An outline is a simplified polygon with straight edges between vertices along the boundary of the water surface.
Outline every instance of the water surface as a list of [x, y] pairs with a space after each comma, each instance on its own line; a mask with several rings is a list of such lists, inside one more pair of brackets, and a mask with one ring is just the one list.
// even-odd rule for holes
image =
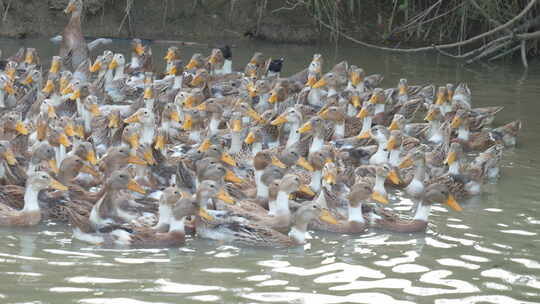
[[[530, 62], [531, 68], [526, 74], [518, 63], [501, 66], [460, 66], [454, 61], [434, 55], [400, 55], [381, 53], [351, 46], [342, 46], [337, 52], [333, 45], [316, 47], [245, 42], [238, 42], [233, 51], [235, 69], [241, 69], [256, 49], [274, 57], [285, 56], [284, 74], [290, 74], [308, 65], [313, 53], [323, 53], [328, 67], [341, 59], [364, 68], [368, 74], [381, 72], [385, 77], [383, 87], [395, 86], [400, 78], [406, 77], [410, 84], [437, 84], [467, 82], [473, 92], [474, 106], [501, 105], [506, 109], [497, 115], [496, 125], [518, 118], [522, 119], [524, 126], [516, 148], [505, 152], [502, 168], [502, 177], [497, 184], [486, 185], [484, 195], [463, 203], [464, 212], [456, 213], [437, 205], [432, 212], [430, 229], [424, 234], [393, 234], [374, 230], [364, 235], [354, 237], [328, 234], [312, 234], [313, 239], [303, 248], [288, 250], [258, 250], [242, 248], [191, 238], [183, 248], [146, 250], [103, 249], [72, 240], [69, 226], [46, 223], [31, 229], [0, 229], [0, 303], [70, 303], [93, 304], [128, 303], [388, 303], [540, 303], [540, 212], [539, 162], [540, 158], [539, 123], [540, 68], [537, 62]], [[0, 40], [0, 47], [6, 56], [21, 46], [38, 48], [42, 61], [48, 61], [58, 48], [45, 40]], [[407, 213], [412, 205], [412, 201], [397, 198], [392, 207]], [[193, 52], [209, 53], [209, 48], [183, 47], [183, 57], [187, 60]], [[128, 43], [122, 40], [108, 47], [115, 51], [127, 51]], [[156, 60], [160, 61], [167, 46], [155, 45], [153, 49]]]

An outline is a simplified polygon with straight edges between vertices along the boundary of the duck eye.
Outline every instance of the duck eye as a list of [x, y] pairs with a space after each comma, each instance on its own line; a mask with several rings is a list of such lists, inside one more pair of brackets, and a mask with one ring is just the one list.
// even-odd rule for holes
[[314, 205], [311, 207], [314, 209], [318, 208]]
[[210, 185], [211, 189], [212, 188], [216, 187], [214, 185]]

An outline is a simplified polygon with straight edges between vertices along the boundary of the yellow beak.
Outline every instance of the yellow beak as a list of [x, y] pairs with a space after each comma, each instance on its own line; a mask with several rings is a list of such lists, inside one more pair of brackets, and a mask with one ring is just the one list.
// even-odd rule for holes
[[137, 43], [134, 49], [135, 53], [139, 56], [143, 55], [144, 53], [144, 47], [139, 43]]
[[444, 163], [448, 165], [452, 165], [455, 161], [457, 156], [456, 152], [452, 151], [451, 150], [448, 154], [446, 159]]
[[425, 117], [424, 120], [428, 121], [432, 121], [433, 120], [435, 116], [435, 112], [434, 110], [430, 110]]
[[147, 99], [152, 99], [153, 97], [153, 91], [151, 87], [147, 87], [146, 89], [145, 87], [144, 93], [144, 97], [142, 98]]
[[100, 70], [101, 68], [101, 62], [97, 60], [94, 62], [95, 63], [91, 65], [89, 69], [90, 72], [94, 73]]
[[271, 125], [280, 125], [284, 123], [288, 122], [288, 120], [285, 114], [283, 114], [279, 116], [271, 122]]
[[209, 58], [208, 62], [211, 64], [216, 64], [217, 62], [217, 57], [214, 55], [213, 55]]
[[154, 147], [154, 149], [161, 151], [163, 151], [165, 147], [165, 137], [162, 135], [157, 135]]
[[242, 128], [241, 120], [240, 120], [237, 119], [232, 121], [232, 131], [235, 132], [239, 132], [243, 129]]
[[178, 111], [174, 110], [173, 110], [170, 115], [170, 119], [175, 122], [178, 123], [179, 123], [180, 120]]
[[285, 169], [286, 167], [286, 165], [282, 162], [275, 156], [272, 156], [271, 161], [272, 165], [276, 166], [280, 168]]
[[243, 183], [243, 180], [237, 176], [230, 170], [227, 169], [226, 174], [224, 177], [224, 179], [225, 181], [237, 184], [239, 184]]
[[53, 158], [48, 161], [48, 164], [52, 172], [55, 172], [53, 173], [58, 174], [59, 171], [57, 165], [56, 160]]
[[80, 89], [76, 89], [78, 90], [75, 90], [69, 98], [71, 100], [78, 100], [76, 99], [80, 98]]
[[64, 130], [65, 134], [69, 137], [71, 137], [75, 135], [75, 132], [73, 127], [73, 123], [70, 121], [69, 121], [64, 128]]
[[13, 95], [15, 92], [13, 87], [11, 83], [6, 83], [4, 87], [4, 89], [9, 95]]
[[186, 114], [185, 116], [185, 120], [182, 126], [183, 129], [187, 131], [191, 130], [192, 126], [193, 123], [192, 118], [190, 114]]
[[108, 129], [109, 128], [118, 128], [119, 126], [119, 116], [115, 114], [111, 114], [109, 117]]
[[201, 84], [203, 80], [201, 76], [199, 74], [195, 76], [192, 80], [190, 84], [192, 86], [197, 86]]
[[326, 86], [327, 83], [325, 79], [323, 78], [320, 79], [320, 80], [315, 83], [312, 87], [313, 88], [318, 89], [316, 88], [321, 88], [325, 86]]
[[445, 99], [444, 93], [438, 93], [437, 95], [436, 104], [438, 105], [442, 105], [444, 103]]
[[27, 128], [22, 121], [18, 121], [15, 126], [16, 131], [20, 134], [23, 135], [28, 135], [29, 132]]
[[80, 138], [84, 138], [85, 136], [84, 127], [82, 125], [78, 125], [74, 127], [75, 131], [74, 129], [75, 133], [75, 135], [79, 137]]
[[317, 82], [317, 81], [316, 77], [312, 76], [309, 76], [307, 81], [305, 85], [311, 87], [313, 87]]
[[335, 225], [335, 224], [339, 224], [338, 223], [337, 219], [326, 209], [323, 209], [319, 217], [319, 219], [327, 223]]
[[307, 170], [312, 172], [314, 169], [312, 165], [303, 157], [300, 157], [297, 162], [297, 166], [298, 165]]
[[278, 101], [278, 97], [277, 93], [273, 92], [272, 91], [270, 98], [269, 96], [268, 102], [273, 104], [274, 103]]
[[100, 112], [99, 105], [97, 104], [91, 104], [90, 107], [90, 111], [93, 116], [96, 117], [101, 115], [101, 110]]
[[414, 163], [412, 158], [410, 157], [408, 157], [404, 160], [403, 160], [399, 166], [400, 169], [403, 169], [411, 167]]
[[12, 149], [7, 149], [4, 153], [4, 155], [3, 155], [6, 160], [8, 164], [8, 165], [12, 166], [18, 163], [14, 155], [13, 151], [10, 150]]
[[234, 204], [234, 199], [223, 189], [222, 189], [217, 193], [216, 198], [226, 203], [230, 204]]
[[395, 130], [399, 130], [399, 128], [398, 123], [396, 119], [394, 119], [390, 125], [389, 128], [390, 131]]
[[463, 210], [461, 206], [459, 204], [455, 199], [453, 195], [451, 194], [450, 193], [447, 199], [446, 204], [455, 211], [461, 212]]
[[404, 86], [400, 86], [399, 91], [399, 95], [401, 95], [402, 96], [407, 94], [407, 88]]
[[391, 181], [393, 184], [398, 185], [402, 182], [401, 181], [397, 174], [397, 172], [395, 170], [391, 170], [388, 175], [388, 177]]
[[49, 187], [50, 187], [57, 190], [63, 191], [67, 191], [68, 189], [68, 187], [67, 187], [56, 180], [51, 178], [50, 182], [49, 183]]
[[264, 120], [254, 109], [250, 108], [247, 111], [247, 115], [253, 119], [260, 123], [264, 122]]
[[117, 60], [113, 58], [110, 63], [108, 67], [109, 70], [111, 70], [115, 69], [118, 65], [118, 64]]
[[156, 164], [156, 161], [153, 155], [152, 149], [150, 148], [149, 148], [143, 153], [144, 159], [147, 163], [148, 164], [152, 166]]
[[221, 156], [221, 161], [231, 166], [236, 167], [237, 165], [236, 161], [226, 152], [223, 152]]
[[177, 70], [176, 66], [172, 66], [167, 73], [168, 75], [175, 76], [177, 74]]
[[371, 196], [372, 198], [373, 199], [378, 202], [384, 204], [388, 204], [389, 202], [387, 198], [378, 192], [373, 192]]
[[33, 62], [33, 55], [32, 53], [28, 53], [25, 58], [25, 63], [28, 64], [32, 64]]
[[132, 149], [138, 149], [139, 145], [139, 137], [137, 133], [135, 133], [131, 135], [128, 140], [129, 140], [130, 145]]
[[336, 184], [336, 177], [334, 173], [329, 172], [325, 174], [324, 179], [327, 184]]
[[362, 119], [368, 116], [369, 114], [368, 110], [364, 108], [362, 108], [358, 114], [357, 117], [358, 118]]
[[195, 60], [191, 59], [186, 67], [187, 70], [192, 69], [196, 67], [197, 67], [197, 62]]
[[351, 97], [353, 98], [352, 99], [351, 101], [354, 107], [357, 108], [361, 107], [361, 101], [359, 96], [355, 95]]
[[251, 131], [251, 133], [250, 131], [244, 141], [244, 143], [249, 144], [247, 145], [251, 145], [254, 142], [256, 138], [255, 133]]
[[59, 143], [65, 147], [67, 147], [71, 146], [71, 142], [68, 138], [65, 133], [61, 133], [59, 139]]
[[50, 94], [54, 89], [54, 85], [53, 81], [49, 79], [50, 80], [47, 80], [46, 84], [42, 90], [43, 93]]
[[312, 126], [311, 122], [307, 122], [299, 129], [298, 130], [299, 133], [302, 134], [306, 132], [308, 132], [312, 130]]
[[211, 145], [211, 143], [210, 139], [205, 139], [201, 145], [199, 146], [198, 151], [202, 152], [206, 152], [208, 150]]
[[136, 114], [134, 114], [124, 120], [124, 123], [136, 123], [140, 122], [140, 116], [137, 112]]
[[100, 175], [96, 170], [95, 171], [92, 167], [85, 165], [81, 168], [81, 172], [83, 172], [91, 175], [99, 179]]
[[461, 118], [459, 116], [455, 116], [452, 121], [451, 124], [451, 128], [455, 129], [459, 127], [461, 124]]
[[74, 3], [69, 3], [69, 5], [67, 7], [64, 11], [65, 14], [68, 14], [72, 12], [76, 9], [76, 7]]
[[394, 136], [391, 136], [387, 143], [386, 148], [386, 149], [390, 151], [395, 149], [396, 147], [396, 140]]
[[25, 85], [29, 85], [29, 84], [33, 83], [33, 77], [30, 75], [28, 75], [22, 83]]
[[139, 157], [135, 155], [132, 155], [128, 157], [127, 162], [131, 164], [142, 165], [147, 165], [147, 164], [144, 160]]
[[141, 194], [145, 194], [147, 192], [133, 179], [131, 179], [128, 184], [127, 187], [128, 189]]
[[364, 131], [366, 132], [363, 132], [357, 136], [357, 139], [367, 139], [371, 138], [371, 133], [368, 131]]
[[299, 188], [299, 191], [309, 196], [315, 196], [316, 194], [309, 186], [305, 185], [301, 185]]
[[86, 155], [86, 159], [90, 164], [95, 165], [97, 164], [97, 160], [96, 155], [94, 151], [95, 150], [89, 150]]
[[209, 214], [204, 208], [199, 208], [199, 212], [198, 213], [199, 217], [200, 217], [208, 221], [213, 221], [214, 219], [214, 217]]
[[378, 100], [379, 100], [378, 95], [374, 94], [373, 94], [370, 99], [369, 102], [373, 104], [377, 104]]

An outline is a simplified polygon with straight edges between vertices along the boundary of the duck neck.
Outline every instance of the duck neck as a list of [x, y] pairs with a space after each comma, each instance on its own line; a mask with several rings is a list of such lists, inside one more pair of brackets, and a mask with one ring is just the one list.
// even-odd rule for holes
[[263, 172], [263, 170], [256, 170], [255, 173], [255, 177], [257, 194], [257, 198], [265, 200], [268, 199], [269, 195], [269, 189], [267, 185], [263, 183], [261, 179]]
[[321, 150], [324, 144], [324, 140], [321, 135], [317, 134], [316, 134], [313, 139], [312, 143], [309, 150], [310, 153], [316, 152]]
[[185, 217], [180, 218], [182, 219], [177, 219], [172, 216], [171, 217], [169, 228], [169, 232], [179, 232], [183, 234], [185, 233]]
[[365, 220], [362, 213], [362, 205], [361, 203], [356, 206], [352, 207], [354, 206], [349, 205], [348, 210], [348, 221], [350, 222], [354, 222], [364, 224], [365, 222]]
[[363, 119], [363, 121], [362, 128], [360, 134], [367, 132], [370, 130], [372, 123], [372, 117], [370, 116], [368, 116]]
[[401, 151], [401, 147], [398, 147], [398, 148], [391, 150], [389, 154], [389, 164], [394, 167], [398, 167], [401, 162], [400, 157]]
[[192, 142], [193, 141], [197, 142], [201, 140], [201, 138], [200, 131], [198, 130], [192, 130], [189, 134], [189, 138]]
[[61, 164], [64, 159], [66, 155], [66, 147], [63, 145], [61, 144], [57, 147], [55, 147], [56, 156], [56, 160], [57, 164]]
[[462, 140], [463, 141], [468, 141], [469, 139], [469, 131], [468, 127], [462, 125], [462, 126], [459, 127], [458, 132], [458, 139]]
[[116, 80], [124, 78], [124, 66], [123, 64], [119, 64], [115, 69], [114, 80]]
[[429, 141], [436, 142], [434, 143], [439, 143], [442, 141], [443, 137], [440, 129], [441, 125], [439, 121], [437, 120], [432, 120], [430, 123], [430, 133], [431, 135]]
[[134, 53], [132, 53], [130, 65], [130, 67], [134, 69], [138, 69], [140, 66], [140, 61], [138, 56]]
[[308, 94], [308, 103], [312, 105], [318, 106], [322, 106], [321, 94], [321, 90], [317, 88], [311, 88], [310, 92]]
[[345, 121], [343, 120], [336, 122], [334, 133], [334, 138], [336, 139], [340, 139], [344, 138], [345, 134]]
[[454, 175], [459, 175], [460, 173], [460, 162], [457, 160], [453, 162], [449, 167], [448, 173]]
[[383, 103], [377, 103], [375, 106], [374, 113], [375, 115], [380, 113], [384, 113], [385, 111], [385, 104]]
[[262, 150], [262, 142], [258, 141], [254, 143], [253, 142], [252, 149], [252, 155], [255, 156], [256, 154]]
[[350, 103], [347, 107], [347, 116], [350, 117], [355, 117], [357, 115], [358, 111], [356, 107], [355, 107], [351, 104]]
[[164, 204], [160, 204], [159, 207], [158, 211], [159, 215], [158, 224], [157, 222], [156, 227], [161, 227], [161, 226], [170, 224], [172, 217], [172, 210], [171, 206]]
[[84, 128], [86, 133], [90, 134], [92, 130], [91, 122], [92, 122], [92, 113], [83, 107], [81, 107], [82, 116], [83, 118]]
[[213, 114], [211, 119], [210, 121], [209, 128], [210, 136], [217, 134], [219, 130], [218, 127], [220, 123], [220, 119], [218, 118], [216, 114]]
[[421, 202], [420, 202], [417, 207], [414, 217], [414, 220], [427, 222], [430, 213], [431, 207], [431, 205], [425, 205]]
[[286, 147], [288, 148], [292, 146], [297, 142], [298, 142], [300, 138], [300, 134], [298, 131], [298, 130], [300, 126], [299, 122], [295, 121], [291, 123], [290, 128], [289, 136], [287, 142]]
[[378, 146], [378, 149], [375, 154], [371, 156], [370, 161], [371, 164], [381, 164], [387, 162], [388, 155], [388, 151], [385, 148], [385, 146], [386, 142], [381, 141]]
[[384, 184], [385, 180], [384, 176], [376, 175], [375, 182], [373, 189], [374, 192], [377, 192], [382, 195], [386, 195], [386, 192]]
[[110, 86], [114, 78], [114, 71], [108, 68], [104, 76], [105, 80], [105, 86], [106, 88]]
[[27, 186], [25, 191], [24, 200], [24, 206], [22, 211], [25, 212], [31, 212], [38, 211], [40, 210], [38, 198], [39, 191], [38, 191], [32, 187], [28, 186]]
[[224, 74], [228, 74], [232, 73], [232, 60], [228, 59], [225, 59], [224, 62], [222, 69], [222, 71]]
[[240, 152], [242, 147], [241, 132], [233, 132], [232, 135], [231, 141], [231, 145], [228, 153], [235, 154]]
[[154, 124], [152, 123], [150, 124], [145, 124], [144, 123], [142, 132], [141, 141], [140, 139], [141, 144], [152, 144], [154, 137]]
[[5, 106], [5, 91], [2, 89], [0, 89], [0, 107], [4, 108]]
[[305, 244], [306, 242], [306, 235], [308, 223], [304, 221], [296, 221], [295, 223], [288, 234], [288, 235], [292, 240], [298, 244]]
[[279, 190], [276, 200], [276, 207], [275, 205], [276, 210], [272, 213], [278, 216], [283, 215], [290, 215], [289, 204], [289, 194], [284, 191]]
[[319, 192], [321, 188], [321, 184], [322, 172], [321, 170], [315, 170], [312, 175], [310, 185], [309, 185], [314, 192]]
[[177, 75], [174, 77], [174, 81], [172, 89], [181, 89], [183, 84], [183, 75]]

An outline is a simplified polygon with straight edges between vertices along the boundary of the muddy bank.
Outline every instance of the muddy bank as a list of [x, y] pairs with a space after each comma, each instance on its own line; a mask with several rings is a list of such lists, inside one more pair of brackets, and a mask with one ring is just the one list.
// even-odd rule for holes
[[[195, 40], [200, 39], [262, 39], [277, 42], [310, 43], [315, 42], [324, 35], [304, 10], [284, 10], [274, 13], [270, 12], [284, 6], [286, 1], [268, 1], [264, 14], [260, 15], [260, 1], [246, 0], [223, 0], [199, 1], [157, 0], [133, 1], [130, 14], [126, 17], [126, 0], [85, 0], [85, 7], [83, 23], [83, 30], [86, 36], [114, 37], [121, 38], [136, 37], [155, 39]], [[0, 0], [0, 8], [2, 12], [0, 23], [0, 36], [18, 38], [58, 35], [68, 20], [63, 12], [68, 0], [24, 0], [18, 1]]]

